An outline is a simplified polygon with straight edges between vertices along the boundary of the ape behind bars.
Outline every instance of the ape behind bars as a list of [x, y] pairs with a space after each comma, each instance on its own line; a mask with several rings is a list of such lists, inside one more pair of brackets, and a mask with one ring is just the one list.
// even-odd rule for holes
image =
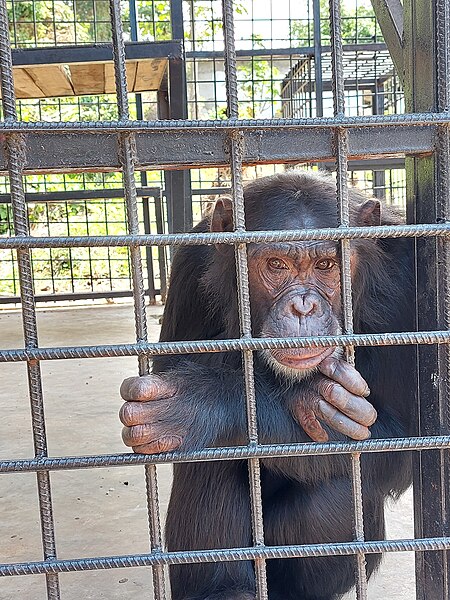
[[[414, 348], [408, 345], [358, 348], [355, 369], [344, 361], [336, 348], [282, 349], [254, 352], [254, 363], [259, 441], [264, 444], [353, 439], [404, 437], [412, 434]], [[152, 454], [170, 450], [242, 445], [248, 444], [244, 382], [241, 352], [214, 353], [155, 357], [152, 376], [126, 378], [121, 387], [123, 439], [135, 452]], [[248, 244], [250, 300], [253, 337], [283, 337], [337, 335], [342, 332], [342, 318], [339, 244], [336, 240]], [[265, 543], [271, 545], [347, 542], [354, 539], [350, 456], [343, 455], [271, 458], [260, 460]], [[166, 525], [166, 541], [169, 552], [252, 546], [251, 518], [247, 461], [185, 463], [174, 465], [174, 478]], [[175, 254], [160, 341], [172, 341], [240, 338], [236, 271], [233, 246], [183, 246]], [[377, 333], [414, 330], [413, 239], [359, 239], [351, 242], [354, 328], [356, 333]], [[246, 228], [250, 231], [336, 227], [339, 222], [334, 179], [302, 171], [257, 179], [245, 186]], [[353, 555], [272, 560], [267, 563], [269, 600], [336, 600], [356, 583]], [[254, 600], [256, 595], [253, 563], [249, 561], [170, 566], [172, 600]], [[400, 494], [411, 484], [411, 459], [407, 452], [362, 455], [362, 474], [365, 536], [367, 540], [384, 539], [384, 500]], [[402, 216], [393, 209], [350, 188], [350, 225], [371, 226], [402, 223]], [[224, 196], [193, 231], [233, 231], [232, 202]], [[381, 560], [379, 554], [366, 555], [369, 577]]]

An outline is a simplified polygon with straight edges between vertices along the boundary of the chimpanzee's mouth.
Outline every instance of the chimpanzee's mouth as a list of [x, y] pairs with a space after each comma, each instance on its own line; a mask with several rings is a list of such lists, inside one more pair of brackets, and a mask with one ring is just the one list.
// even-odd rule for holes
[[273, 349], [269, 352], [276, 361], [285, 367], [302, 371], [316, 368], [325, 358], [331, 355], [335, 350], [334, 346], [327, 348], [308, 348], [286, 349]]

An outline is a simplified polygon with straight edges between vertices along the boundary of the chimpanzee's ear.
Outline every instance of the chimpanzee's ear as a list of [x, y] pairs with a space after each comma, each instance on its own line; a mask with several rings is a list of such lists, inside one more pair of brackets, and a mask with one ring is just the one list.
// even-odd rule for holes
[[233, 222], [232, 199], [227, 196], [222, 196], [217, 200], [212, 213], [210, 227], [211, 232], [217, 232], [232, 231], [233, 227]]
[[358, 213], [357, 226], [381, 226], [381, 204], [378, 200], [370, 199], [360, 206]]

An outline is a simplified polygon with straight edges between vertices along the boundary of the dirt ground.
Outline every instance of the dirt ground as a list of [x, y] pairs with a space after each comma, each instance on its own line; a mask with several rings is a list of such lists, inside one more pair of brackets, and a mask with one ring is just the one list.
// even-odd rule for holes
[[[143, 467], [110, 468], [59, 472], [51, 474], [58, 557], [63, 559], [143, 552], [148, 552], [147, 516]], [[49, 456], [116, 453], [124, 451], [120, 435], [121, 426], [116, 415], [121, 404], [118, 392], [120, 382], [124, 377], [136, 374], [136, 358], [126, 358], [52, 361], [42, 363]], [[134, 342], [133, 309], [128, 304], [107, 306], [48, 309], [38, 309], [39, 340], [41, 346], [59, 346]], [[35, 474], [0, 474], [0, 562], [4, 563], [42, 559]], [[0, 364], [0, 458], [27, 458], [33, 455], [26, 372], [24, 363]], [[64, 574], [60, 577], [63, 600], [142, 600], [151, 598], [151, 574], [148, 568], [125, 569]], [[395, 553], [386, 556], [379, 571], [369, 583], [369, 600], [410, 600], [414, 598], [414, 557], [412, 553]], [[0, 585], [0, 600], [46, 600], [44, 576], [2, 578]], [[412, 495], [408, 491], [399, 502], [387, 506], [388, 538], [413, 538]], [[0, 348], [23, 347], [20, 312], [9, 310], [0, 312]], [[170, 487], [170, 466], [158, 468], [162, 515], [166, 509]], [[149, 338], [157, 340], [161, 309], [149, 306]], [[344, 600], [355, 598], [350, 593]]]

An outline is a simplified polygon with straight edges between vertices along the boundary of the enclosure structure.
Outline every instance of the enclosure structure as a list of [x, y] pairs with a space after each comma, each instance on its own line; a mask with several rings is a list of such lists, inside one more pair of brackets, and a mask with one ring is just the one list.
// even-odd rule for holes
[[[19, 0], [12, 0], [7, 4], [11, 38], [15, 90], [19, 112], [24, 120], [72, 120], [76, 118], [116, 118], [114, 68], [111, 48], [107, 43], [111, 36], [108, 2], [76, 1], [36, 4]], [[125, 53], [128, 91], [134, 117], [184, 118], [187, 110], [181, 10], [181, 0], [176, 0], [157, 6], [148, 2], [153, 21], [139, 23], [138, 4], [134, 1], [123, 3], [128, 13], [122, 16], [127, 41]], [[25, 180], [28, 211], [31, 226], [37, 231], [74, 233], [74, 226], [80, 233], [125, 231], [126, 222], [124, 196], [118, 173], [106, 173], [100, 166], [96, 173], [80, 173], [75, 177], [40, 174]], [[51, 251], [33, 255], [32, 263], [38, 302], [55, 301], [131, 297], [131, 272], [128, 252], [117, 251], [95, 256], [89, 251], [56, 253]], [[148, 185], [148, 174], [142, 171], [139, 183], [140, 209], [139, 220], [144, 233], [171, 231], [180, 225], [178, 221], [185, 210], [191, 223], [191, 201], [188, 174], [181, 172], [159, 172], [152, 185]], [[144, 256], [147, 297], [153, 303], [157, 294], [164, 299], [166, 287], [167, 263], [164, 247], [153, 255], [149, 249]], [[18, 281], [13, 259], [3, 253], [0, 259], [0, 304], [15, 304], [18, 300]], [[0, 195], [0, 234], [13, 233], [9, 193]], [[6, 193], [7, 183], [3, 178], [1, 186]], [[174, 217], [173, 205], [178, 208]], [[146, 41], [139, 41], [144, 33]]]
[[[218, 561], [255, 560], [257, 600], [267, 599], [266, 559], [354, 554], [358, 572], [357, 598], [366, 598], [364, 554], [407, 550], [416, 551], [418, 599], [446, 600], [449, 594], [447, 553], [450, 548], [448, 524], [450, 422], [449, 417], [449, 270], [450, 52], [450, 8], [447, 0], [404, 0], [404, 65], [408, 115], [347, 117], [345, 113], [340, 9], [338, 0], [330, 0], [332, 36], [334, 116], [329, 118], [255, 120], [238, 118], [232, 1], [223, 0], [228, 120], [134, 121], [129, 118], [126, 70], [119, 0], [110, 0], [119, 120], [106, 122], [26, 123], [18, 119], [14, 91], [11, 47], [5, 33], [0, 38], [0, 68], [4, 120], [0, 126], [5, 142], [0, 152], [0, 168], [9, 174], [15, 235], [0, 239], [0, 248], [17, 251], [24, 333], [24, 348], [0, 350], [1, 362], [23, 361], [27, 364], [35, 449], [35, 457], [0, 461], [0, 473], [36, 472], [44, 553], [43, 560], [0, 565], [0, 576], [40, 574], [46, 577], [48, 598], [60, 599], [58, 573], [133, 566], [152, 567], [155, 599], [167, 597], [163, 565]], [[148, 373], [150, 355], [239, 350], [243, 355], [247, 394], [248, 446], [153, 456], [130, 455], [48, 457], [47, 452], [40, 361], [136, 355], [140, 374]], [[247, 164], [336, 160], [341, 227], [329, 230], [299, 230], [286, 236], [286, 240], [341, 240], [345, 317], [344, 335], [326, 338], [252, 339], [248, 303], [247, 242], [283, 240], [281, 232], [246, 232], [243, 208], [242, 167]], [[350, 442], [263, 446], [258, 441], [251, 352], [259, 348], [336, 346], [355, 347], [360, 345], [417, 344], [418, 432], [414, 438]], [[30, 252], [32, 248], [121, 247], [130, 247], [136, 322], [136, 344], [42, 348], [38, 340]], [[140, 247], [214, 243], [235, 244], [237, 257], [241, 338], [232, 340], [147, 343], [146, 314]], [[61, 560], [57, 557], [52, 509], [50, 471], [107, 466], [144, 464], [148, 498], [151, 551], [147, 554]], [[354, 484], [355, 536], [353, 542], [279, 547], [267, 547], [264, 543], [258, 461], [263, 457], [344, 453], [352, 455]], [[252, 547], [169, 553], [162, 550], [155, 462], [248, 459], [249, 465], [254, 543]], [[129, 231], [127, 235], [34, 237], [29, 235], [23, 179], [27, 172], [61, 170], [60, 156], [67, 172], [89, 167], [122, 170]], [[139, 235], [135, 173], [138, 169], [218, 167], [231, 166], [236, 231], [223, 234]], [[349, 239], [397, 237], [416, 237], [417, 331], [374, 335], [352, 333]], [[411, 451], [415, 453], [416, 540], [365, 541], [364, 535], [359, 464], [361, 452]], [[409, 225], [364, 229], [348, 227], [347, 169], [353, 158], [407, 155]], [[381, 22], [390, 34], [394, 51], [402, 42], [399, 30], [395, 36], [391, 9], [395, 2], [376, 0]], [[0, 2], [0, 30], [8, 31], [6, 1]], [[58, 149], [57, 156], [44, 150], [49, 144]]]
[[[35, 4], [22, 0], [9, 0], [8, 5], [18, 108], [22, 120], [105, 120], [117, 117], [112, 89], [112, 53], [103, 45], [111, 38], [107, 1], [71, 0]], [[226, 110], [220, 2], [198, 3], [176, 0], [122, 1], [122, 20], [126, 39], [127, 81], [132, 118], [224, 118]], [[311, 107], [315, 104], [316, 83], [319, 106], [324, 97], [319, 88], [325, 81], [325, 110], [332, 115], [330, 35], [324, 0], [309, 0], [296, 4], [283, 0], [282, 6], [271, 0], [264, 5], [254, 0], [239, 0], [236, 18], [237, 36], [237, 82], [240, 99], [240, 117], [258, 118], [313, 116], [317, 113], [296, 114], [298, 66], [307, 56], [310, 66], [321, 57], [317, 74], [309, 67]], [[126, 230], [125, 204], [119, 174], [98, 168], [96, 172], [40, 174], [24, 178], [31, 229], [34, 235], [86, 235], [123, 234]], [[127, 249], [78, 249], [36, 249], [31, 255], [38, 302], [131, 297], [131, 271]], [[348, 115], [403, 113], [402, 94], [378, 23], [366, 0], [356, 0], [352, 9], [345, 5], [343, 35], [345, 61], [353, 66], [354, 78], [345, 81]], [[140, 232], [147, 233], [182, 231], [199, 220], [204, 207], [231, 186], [228, 168], [201, 168], [191, 170], [192, 182], [185, 171], [142, 170], [138, 184]], [[405, 178], [402, 157], [388, 161], [378, 159], [376, 164], [354, 162], [351, 177], [356, 184], [393, 203], [405, 206]], [[168, 260], [164, 247], [144, 252], [145, 289], [150, 303], [165, 296]], [[17, 304], [20, 292], [13, 254], [4, 251], [0, 255], [0, 305]], [[0, 234], [12, 234], [13, 227], [6, 179], [0, 183]], [[364, 89], [368, 79], [383, 79], [388, 70], [391, 74], [383, 92]], [[246, 167], [244, 178], [271, 172], [271, 166]], [[292, 74], [294, 87], [284, 81], [287, 73]], [[333, 162], [323, 165], [332, 170]]]
[[[404, 112], [404, 97], [400, 79], [386, 44], [375, 39], [360, 44], [357, 35], [354, 44], [343, 44], [342, 66], [343, 70], [346, 111], [349, 116], [368, 115], [399, 114]], [[282, 114], [284, 118], [298, 118], [332, 116], [333, 112], [332, 56], [330, 47], [322, 44], [322, 27], [320, 19], [320, 0], [313, 0], [314, 47], [304, 49], [304, 54], [286, 75], [281, 91], [282, 103]], [[386, 199], [391, 204], [404, 205], [404, 158], [386, 158], [375, 161], [352, 160], [350, 176], [352, 180], [362, 179], [369, 182], [365, 188], [377, 197]], [[333, 170], [334, 164], [322, 165], [322, 167]]]

